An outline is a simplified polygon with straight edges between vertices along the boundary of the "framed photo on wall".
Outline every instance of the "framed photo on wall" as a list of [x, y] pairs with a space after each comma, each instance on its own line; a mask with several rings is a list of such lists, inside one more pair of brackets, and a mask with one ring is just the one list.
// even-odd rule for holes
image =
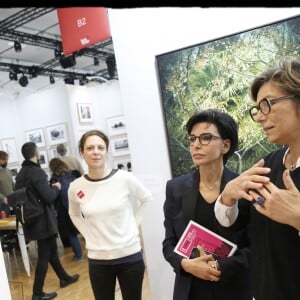
[[7, 139], [2, 139], [1, 142], [2, 150], [8, 153], [8, 163], [18, 162], [18, 158], [16, 145], [15, 140], [14, 138], [5, 138]]
[[37, 128], [39, 129], [34, 129], [27, 131], [25, 131], [26, 141], [29, 142], [34, 142], [37, 146], [38, 147], [45, 147], [45, 140], [44, 135], [43, 128]]
[[93, 121], [93, 115], [92, 104], [90, 103], [77, 103], [78, 115], [80, 124], [81, 123], [92, 123]]
[[122, 137], [112, 138], [110, 142], [111, 143], [112, 155], [113, 156], [119, 156], [126, 155], [130, 154], [129, 149], [129, 147], [127, 135], [125, 135]]
[[48, 144], [51, 146], [51, 145], [55, 145], [61, 143], [66, 143], [68, 140], [68, 136], [67, 127], [65, 123], [60, 123], [62, 124], [58, 124], [46, 127]]
[[[284, 57], [300, 57], [299, 38], [300, 16], [296, 16], [286, 19], [215, 39], [156, 55], [156, 65], [159, 82], [162, 107], [169, 151], [169, 155], [173, 177], [189, 172], [194, 166], [190, 154], [185, 125], [188, 119], [196, 112], [211, 108], [218, 109], [229, 113], [239, 125], [239, 149], [228, 159], [226, 166], [239, 174], [249, 168], [263, 156], [276, 149], [278, 145], [270, 144], [259, 124], [251, 121], [248, 110], [253, 104], [249, 96], [249, 86], [256, 75], [265, 70], [266, 66], [275, 66]], [[251, 122], [251, 133], [249, 126]]]
[[128, 154], [127, 156], [121, 157], [113, 160], [113, 167], [116, 169], [120, 169], [125, 170], [131, 172], [132, 170], [131, 158]]
[[120, 115], [116, 116], [108, 118], [107, 119], [108, 132], [109, 136], [124, 134], [126, 133], [126, 125], [124, 115]]
[[40, 154], [39, 162], [41, 167], [41, 168], [45, 169], [43, 168], [48, 168], [48, 158], [46, 150], [39, 150]]

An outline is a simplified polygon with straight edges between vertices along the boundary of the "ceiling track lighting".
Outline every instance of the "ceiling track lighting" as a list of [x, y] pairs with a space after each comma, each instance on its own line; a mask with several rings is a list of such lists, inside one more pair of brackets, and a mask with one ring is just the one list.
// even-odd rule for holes
[[28, 84], [28, 77], [23, 74], [20, 78], [19, 80], [19, 84], [23, 87], [26, 87]]
[[12, 80], [17, 81], [18, 80], [17, 73], [12, 71], [10, 71], [9, 74], [9, 79]]
[[96, 57], [94, 57], [94, 66], [98, 66], [99, 64], [99, 59]]
[[55, 80], [53, 76], [54, 75], [50, 75], [49, 80], [50, 84], [54, 84], [55, 82]]
[[15, 41], [14, 44], [14, 48], [16, 52], [21, 52], [22, 51], [22, 47], [20, 42], [19, 41]]

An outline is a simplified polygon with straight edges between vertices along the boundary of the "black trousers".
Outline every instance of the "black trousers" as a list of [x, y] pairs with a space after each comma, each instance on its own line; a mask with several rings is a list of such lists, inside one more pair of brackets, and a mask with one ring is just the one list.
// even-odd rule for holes
[[48, 268], [48, 264], [49, 262], [56, 274], [60, 280], [67, 280], [70, 276], [66, 272], [62, 266], [58, 256], [56, 237], [55, 235], [49, 238], [37, 241], [38, 251], [38, 258], [36, 267], [35, 271], [35, 275], [33, 289], [33, 294], [38, 296], [42, 295], [44, 283]]
[[135, 262], [115, 264], [113, 265], [104, 265], [99, 263], [95, 260], [89, 260], [89, 274], [92, 287], [94, 295], [96, 300], [115, 300], [115, 295], [116, 279], [118, 279], [119, 284], [122, 295], [123, 300], [142, 300], [142, 287], [144, 275], [145, 268], [144, 261], [142, 260]]

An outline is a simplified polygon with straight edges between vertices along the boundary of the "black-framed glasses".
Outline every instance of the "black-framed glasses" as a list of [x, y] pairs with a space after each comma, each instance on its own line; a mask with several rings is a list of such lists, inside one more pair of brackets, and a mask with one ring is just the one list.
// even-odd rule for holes
[[258, 104], [259, 105], [252, 106], [249, 110], [250, 115], [253, 121], [256, 121], [256, 118], [259, 111], [263, 114], [266, 115], [270, 113], [272, 105], [282, 100], [287, 99], [295, 98], [299, 98], [299, 96], [295, 95], [287, 95], [283, 96], [271, 99], [265, 98], [262, 99]]
[[188, 140], [191, 145], [195, 143], [198, 138], [199, 143], [204, 146], [204, 145], [208, 145], [211, 141], [213, 139], [222, 139], [221, 137], [214, 135], [210, 133], [204, 133], [199, 136], [191, 135], [188, 136]]

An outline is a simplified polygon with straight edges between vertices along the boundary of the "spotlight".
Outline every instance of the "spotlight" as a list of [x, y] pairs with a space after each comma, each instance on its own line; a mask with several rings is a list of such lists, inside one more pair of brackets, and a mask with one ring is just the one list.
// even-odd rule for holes
[[53, 76], [51, 74], [49, 78], [50, 84], [54, 84], [55, 82], [55, 80]]
[[19, 84], [23, 87], [26, 87], [28, 84], [28, 77], [23, 74], [20, 78], [19, 80]]
[[98, 66], [99, 64], [99, 59], [96, 57], [94, 57], [94, 66]]
[[65, 77], [64, 80], [65, 84], [69, 84], [74, 85], [74, 77], [72, 76], [67, 76], [69, 77]]
[[74, 54], [72, 54], [68, 56], [61, 56], [59, 60], [60, 63], [63, 68], [67, 68], [72, 67], [76, 65], [76, 59]]
[[115, 57], [116, 56], [112, 55], [110, 56], [106, 59], [107, 69], [110, 79], [112, 79], [114, 77], [116, 64]]
[[16, 80], [18, 80], [17, 75], [17, 73], [10, 71], [9, 74], [9, 79], [12, 80], [18, 81]]
[[61, 48], [56, 48], [54, 51], [54, 56], [57, 58], [62, 56], [62, 52]]
[[84, 76], [80, 78], [79, 81], [79, 85], [84, 85], [88, 83], [90, 81]]
[[37, 66], [32, 66], [28, 68], [28, 71], [30, 75], [30, 78], [35, 78], [37, 77], [40, 70], [39, 69]]
[[14, 48], [16, 52], [21, 52], [22, 51], [22, 47], [20, 42], [16, 41], [14, 43]]

